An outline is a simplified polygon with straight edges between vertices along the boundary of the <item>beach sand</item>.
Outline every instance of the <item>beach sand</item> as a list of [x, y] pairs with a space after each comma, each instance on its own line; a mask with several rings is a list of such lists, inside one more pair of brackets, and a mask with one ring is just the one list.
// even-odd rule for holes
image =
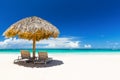
[[47, 65], [49, 66], [38, 67], [34, 66], [35, 67], [28, 66], [30, 65], [26, 66], [15, 64], [13, 63], [14, 59], [15, 59], [19, 56], [16, 54], [0, 54], [0, 80], [120, 80], [120, 55], [118, 54], [99, 55], [96, 54], [92, 55], [81, 55], [73, 54], [75, 55], [69, 54], [64, 54], [66, 55], [60, 54], [50, 54], [49, 56], [53, 58], [55, 60]]

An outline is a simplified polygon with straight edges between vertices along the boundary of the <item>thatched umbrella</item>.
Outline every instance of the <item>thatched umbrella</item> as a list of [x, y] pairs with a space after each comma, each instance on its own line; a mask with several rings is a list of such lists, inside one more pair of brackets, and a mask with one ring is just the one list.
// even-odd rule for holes
[[36, 45], [36, 41], [37, 41], [50, 38], [50, 37], [54, 37], [54, 38], [58, 37], [59, 33], [59, 30], [54, 26], [50, 23], [48, 22], [47, 21], [35, 16], [31, 17], [29, 17], [21, 20], [15, 23], [8, 28], [3, 34], [6, 38], [15, 37], [13, 36], [18, 36], [20, 38], [24, 39], [33, 40], [33, 58], [35, 58]]

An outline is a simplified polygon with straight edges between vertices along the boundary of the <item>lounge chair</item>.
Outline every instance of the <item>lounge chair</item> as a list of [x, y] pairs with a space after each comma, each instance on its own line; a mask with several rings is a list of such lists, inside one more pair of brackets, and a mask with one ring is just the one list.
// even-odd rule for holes
[[34, 64], [38, 63], [42, 63], [46, 64], [51, 61], [52, 61], [52, 58], [48, 58], [48, 53], [46, 52], [38, 52], [38, 57], [34, 62]]
[[30, 57], [30, 52], [26, 50], [21, 50], [21, 56], [18, 56], [18, 59], [14, 60], [14, 63], [20, 61], [24, 61], [24, 62], [32, 60], [31, 55]]

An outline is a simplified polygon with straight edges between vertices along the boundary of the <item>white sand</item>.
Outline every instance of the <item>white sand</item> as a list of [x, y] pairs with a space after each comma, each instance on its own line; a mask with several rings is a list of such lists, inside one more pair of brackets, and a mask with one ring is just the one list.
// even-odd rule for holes
[[64, 64], [53, 66], [55, 65], [48, 67], [38, 67], [40, 68], [33, 67], [35, 68], [30, 67], [26, 67], [15, 64], [13, 64], [13, 60], [19, 55], [7, 54], [0, 54], [0, 80], [120, 80], [120, 55], [116, 54], [117, 55], [48, 55], [55, 59], [63, 61]]

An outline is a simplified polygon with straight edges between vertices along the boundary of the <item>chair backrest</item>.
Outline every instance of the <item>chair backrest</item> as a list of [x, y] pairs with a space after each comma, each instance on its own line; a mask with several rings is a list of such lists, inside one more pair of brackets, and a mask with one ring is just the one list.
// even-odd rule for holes
[[48, 57], [48, 53], [46, 52], [38, 52], [38, 58], [41, 60], [46, 60]]
[[21, 50], [21, 55], [22, 59], [26, 59], [25, 58], [29, 59], [30, 57], [30, 52], [26, 50]]

